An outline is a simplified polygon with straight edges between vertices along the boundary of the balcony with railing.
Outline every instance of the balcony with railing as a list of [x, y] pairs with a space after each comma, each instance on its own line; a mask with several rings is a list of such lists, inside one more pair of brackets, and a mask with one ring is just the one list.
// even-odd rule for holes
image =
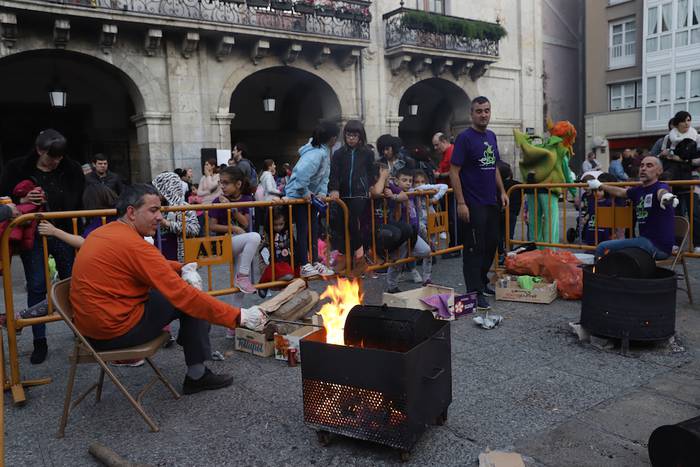
[[[497, 61], [499, 57], [499, 41], [507, 33], [500, 24], [455, 17], [429, 12], [415, 10], [401, 7], [384, 15], [386, 49], [385, 53], [389, 57], [411, 56], [416, 57], [428, 57], [431, 61], [458, 60], [468, 60], [470, 64], [479, 63], [487, 64]], [[410, 62], [413, 58], [404, 58], [399, 61]]]
[[356, 41], [369, 41], [371, 16], [369, 9], [371, 1], [363, 0], [178, 0], [19, 0], [4, 3], [22, 5], [23, 10], [53, 6], [54, 13], [82, 16], [106, 14], [120, 21], [152, 22], [156, 27], [164, 22], [181, 22], [192, 27], [193, 22], [205, 23], [208, 29], [217, 29], [259, 35], [261, 31], [269, 31], [273, 36], [278, 32], [283, 34], [319, 36], [332, 39], [347, 39]]

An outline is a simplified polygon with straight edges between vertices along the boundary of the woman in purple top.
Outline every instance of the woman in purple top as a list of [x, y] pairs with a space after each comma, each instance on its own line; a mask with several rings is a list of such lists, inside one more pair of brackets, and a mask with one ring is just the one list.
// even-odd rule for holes
[[606, 185], [595, 179], [588, 181], [589, 187], [594, 190], [601, 189], [605, 192], [617, 197], [631, 199], [635, 208], [637, 222], [640, 236], [636, 238], [606, 241], [599, 244], [596, 250], [596, 259], [609, 252], [632, 247], [641, 248], [658, 260], [667, 258], [671, 255], [674, 242], [674, 208], [678, 203], [677, 197], [671, 193], [668, 185], [658, 180], [663, 170], [660, 160], [652, 156], [648, 156], [642, 160], [639, 175], [642, 185], [628, 188]]
[[[249, 294], [257, 292], [250, 278], [252, 261], [261, 242], [261, 236], [256, 232], [251, 232], [252, 225], [251, 218], [251, 208], [233, 208], [229, 209], [215, 209], [208, 211], [210, 231], [220, 234], [232, 233], [232, 250], [234, 258], [235, 276], [235, 285], [244, 293]], [[223, 169], [220, 173], [220, 183], [223, 194], [214, 200], [212, 204], [255, 201], [251, 195], [246, 175], [237, 166], [230, 166]], [[231, 221], [230, 226], [228, 220], [229, 212]]]

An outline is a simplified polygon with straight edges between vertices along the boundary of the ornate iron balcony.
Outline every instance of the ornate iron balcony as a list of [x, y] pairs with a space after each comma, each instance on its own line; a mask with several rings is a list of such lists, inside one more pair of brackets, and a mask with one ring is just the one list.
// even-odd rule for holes
[[323, 6], [316, 6], [308, 0], [267, 0], [220, 0], [45, 0], [49, 3], [56, 3], [107, 10], [115, 10], [139, 14], [170, 17], [231, 25], [330, 36], [340, 38], [370, 40], [369, 24], [370, 18], [368, 8], [372, 2], [365, 0], [346, 0], [329, 2]]
[[407, 47], [415, 47], [425, 49], [434, 49], [468, 55], [475, 55], [497, 59], [499, 55], [499, 39], [472, 37], [462, 34], [447, 33], [436, 30], [435, 25], [428, 22], [422, 26], [414, 17], [406, 18], [406, 16], [418, 14], [427, 18], [442, 18], [449, 20], [485, 25], [490, 25], [498, 31], [499, 26], [492, 24], [432, 13], [420, 12], [405, 8], [400, 8], [383, 15], [386, 33], [386, 48], [388, 52], [394, 48]]

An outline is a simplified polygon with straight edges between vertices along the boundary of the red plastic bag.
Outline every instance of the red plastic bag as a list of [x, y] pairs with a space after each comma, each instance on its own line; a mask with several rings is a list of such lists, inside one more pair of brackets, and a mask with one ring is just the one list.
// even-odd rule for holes
[[527, 252], [506, 259], [506, 269], [508, 273], [520, 275], [524, 274], [540, 276], [551, 282], [556, 280], [559, 294], [562, 298], [569, 300], [577, 300], [582, 297], [583, 283], [583, 271], [578, 266], [581, 262], [569, 251], [556, 251], [548, 249]]

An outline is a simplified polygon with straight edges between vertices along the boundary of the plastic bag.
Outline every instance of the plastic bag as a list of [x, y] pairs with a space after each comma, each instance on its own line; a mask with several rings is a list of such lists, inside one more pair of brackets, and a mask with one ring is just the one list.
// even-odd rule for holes
[[185, 264], [182, 268], [181, 273], [181, 278], [197, 289], [202, 290], [203, 283], [202, 279], [200, 275], [197, 271], [198, 264], [195, 262]]
[[521, 275], [525, 274], [544, 277], [548, 282], [557, 281], [557, 287], [560, 297], [569, 300], [576, 300], [582, 298], [583, 284], [583, 271], [577, 266], [582, 263], [573, 253], [566, 251], [557, 251], [549, 249], [529, 251], [506, 259], [505, 265], [508, 273]]

